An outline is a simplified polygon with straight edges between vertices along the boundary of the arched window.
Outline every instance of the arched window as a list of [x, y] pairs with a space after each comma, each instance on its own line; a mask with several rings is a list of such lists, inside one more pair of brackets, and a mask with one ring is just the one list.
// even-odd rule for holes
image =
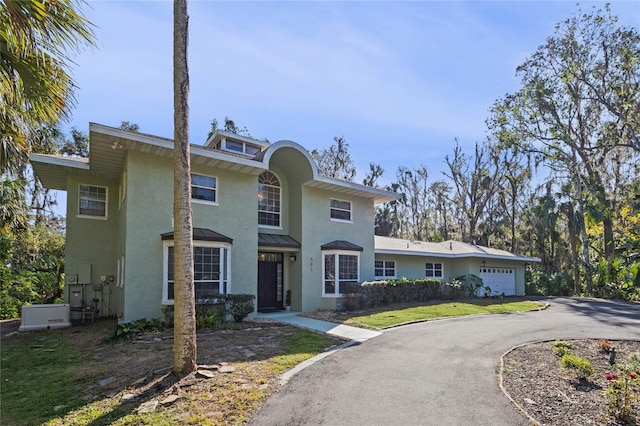
[[278, 178], [274, 173], [267, 171], [260, 175], [258, 179], [258, 224], [265, 226], [280, 227], [281, 207], [281, 201], [280, 182]]

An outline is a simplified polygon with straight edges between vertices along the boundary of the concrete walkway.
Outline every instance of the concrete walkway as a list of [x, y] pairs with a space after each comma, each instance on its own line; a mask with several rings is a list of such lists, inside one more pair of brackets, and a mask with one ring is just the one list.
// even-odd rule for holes
[[363, 342], [382, 334], [381, 332], [324, 321], [299, 316], [298, 312], [278, 312], [274, 313], [258, 313], [257, 318], [267, 318], [300, 327], [323, 332], [335, 336], [353, 341]]

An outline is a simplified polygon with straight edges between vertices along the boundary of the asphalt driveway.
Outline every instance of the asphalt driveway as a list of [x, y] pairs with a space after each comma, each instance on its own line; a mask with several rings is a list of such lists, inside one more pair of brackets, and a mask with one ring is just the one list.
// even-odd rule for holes
[[497, 385], [496, 369], [501, 355], [510, 348], [527, 342], [548, 339], [596, 338], [617, 339], [640, 339], [640, 305], [605, 301], [592, 301], [564, 298], [546, 300], [551, 304], [547, 311], [479, 316], [427, 322], [388, 330], [378, 337], [340, 351], [315, 363], [292, 378], [252, 419], [251, 425], [507, 425], [529, 425], [528, 421], [514, 409]]

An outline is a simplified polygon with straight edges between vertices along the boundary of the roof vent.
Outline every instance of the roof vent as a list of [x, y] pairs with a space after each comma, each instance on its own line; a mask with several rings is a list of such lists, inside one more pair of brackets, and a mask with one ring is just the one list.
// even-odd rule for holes
[[452, 246], [452, 242], [450, 242], [449, 247], [451, 251], [453, 250]]

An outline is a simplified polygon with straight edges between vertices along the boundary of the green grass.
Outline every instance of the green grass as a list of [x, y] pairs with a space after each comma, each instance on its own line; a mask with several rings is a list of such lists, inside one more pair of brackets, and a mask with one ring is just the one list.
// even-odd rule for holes
[[23, 336], [3, 342], [1, 353], [1, 393], [0, 416], [3, 424], [34, 424], [41, 423], [61, 412], [66, 412], [84, 404], [77, 389], [79, 378], [74, 369], [80, 361], [73, 348], [65, 345], [63, 340], [39, 334]]
[[503, 313], [520, 312], [538, 309], [542, 306], [540, 303], [527, 301], [517, 302], [507, 302], [491, 299], [480, 299], [471, 301], [460, 301], [441, 303], [423, 306], [412, 307], [398, 310], [378, 312], [373, 314], [353, 317], [349, 318], [349, 321], [358, 324], [371, 327], [384, 328], [408, 322], [423, 320], [479, 314], [494, 313]]
[[323, 351], [332, 344], [332, 340], [327, 336], [319, 333], [306, 330], [301, 330], [301, 332], [297, 333], [290, 337], [284, 354], [272, 358], [271, 361], [278, 371], [283, 371], [293, 367], [303, 361], [310, 358]]

